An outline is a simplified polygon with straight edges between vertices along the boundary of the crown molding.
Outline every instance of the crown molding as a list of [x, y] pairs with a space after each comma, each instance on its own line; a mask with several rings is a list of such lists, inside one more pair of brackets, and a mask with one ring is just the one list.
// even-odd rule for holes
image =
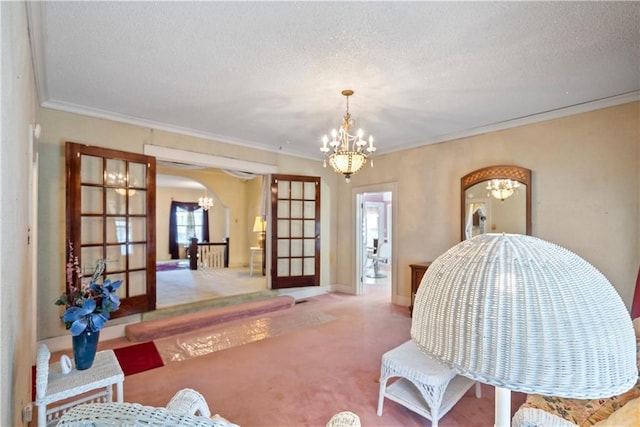
[[640, 90], [619, 95], [574, 105], [501, 122], [475, 128], [465, 131], [438, 136], [416, 144], [406, 146], [395, 150], [385, 151], [385, 153], [395, 152], [424, 146], [433, 144], [446, 142], [479, 135], [550, 120], [597, 110], [625, 104], [640, 101]]

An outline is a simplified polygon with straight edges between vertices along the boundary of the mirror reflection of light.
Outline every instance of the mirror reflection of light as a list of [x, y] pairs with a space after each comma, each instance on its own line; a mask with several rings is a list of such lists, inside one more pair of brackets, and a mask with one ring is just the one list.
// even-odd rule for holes
[[[526, 188], [525, 184], [520, 184], [520, 190], [516, 192], [510, 197], [502, 201], [486, 194], [487, 181], [481, 181], [466, 189], [464, 194], [465, 204], [463, 231], [463, 238], [467, 239], [479, 234], [504, 232], [518, 234], [526, 234], [527, 221]], [[479, 223], [472, 217], [478, 206], [484, 206], [482, 215], [485, 219], [483, 224]]]
[[502, 201], [512, 196], [520, 187], [520, 183], [517, 181], [509, 179], [492, 179], [488, 181], [486, 189], [493, 197]]

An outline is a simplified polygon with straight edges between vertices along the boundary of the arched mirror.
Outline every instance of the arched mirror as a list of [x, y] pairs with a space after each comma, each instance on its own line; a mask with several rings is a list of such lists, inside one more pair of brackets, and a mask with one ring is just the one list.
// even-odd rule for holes
[[482, 168], [472, 172], [461, 178], [461, 239], [465, 240], [479, 234], [490, 233], [498, 233], [531, 234], [531, 170], [522, 167], [505, 165], [499, 165]]

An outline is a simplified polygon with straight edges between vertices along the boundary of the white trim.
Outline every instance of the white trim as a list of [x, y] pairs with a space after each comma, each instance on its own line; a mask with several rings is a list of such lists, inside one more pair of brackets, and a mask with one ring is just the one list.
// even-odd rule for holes
[[[38, 177], [39, 169], [37, 144], [39, 136], [37, 136], [38, 132], [39, 124], [30, 124], [28, 137], [29, 143], [29, 158], [33, 161], [29, 163], [29, 179], [28, 186], [30, 194], [29, 211], [29, 230], [28, 235], [30, 250], [30, 261], [29, 259], [31, 278], [31, 295], [38, 296], [38, 229]], [[37, 316], [38, 312], [37, 307], [37, 297], [33, 299], [33, 310], [31, 318], [32, 325], [31, 336], [31, 342], [37, 341]]]
[[504, 130], [516, 127], [583, 113], [634, 102], [640, 101], [640, 91], [636, 91], [627, 93], [558, 109], [497, 123], [487, 125], [459, 132], [438, 136], [415, 144], [399, 147], [379, 154], [384, 154], [416, 148], [438, 143], [446, 142], [487, 133]]
[[[37, 88], [41, 106], [47, 108], [149, 128], [210, 140], [218, 142], [276, 153], [283, 154], [282, 148], [233, 138], [181, 127], [160, 122], [69, 103], [47, 99], [47, 93], [44, 66], [40, 65], [42, 55], [41, 50], [42, 43], [38, 41], [39, 33], [34, 30], [32, 37], [32, 50]], [[573, 115], [615, 106], [633, 102], [640, 101], [640, 90], [619, 95], [548, 111], [458, 132], [433, 137], [419, 142], [390, 149], [377, 153], [381, 155], [474, 136]], [[307, 159], [317, 159], [317, 157], [302, 153], [286, 152], [287, 155]], [[41, 2], [27, 2], [28, 5], [40, 3]]]
[[[397, 266], [398, 250], [397, 238], [398, 208], [398, 182], [390, 182], [357, 187], [352, 188], [352, 199], [354, 204], [355, 210], [353, 217], [354, 223], [354, 242], [358, 242], [360, 238], [359, 234], [361, 217], [359, 202], [364, 193], [374, 193], [391, 192], [392, 220], [391, 243], [392, 250], [391, 263], [391, 302], [395, 304], [401, 304], [409, 306], [410, 298], [404, 298], [398, 295], [398, 286], [397, 282], [398, 270]], [[358, 263], [362, 264], [364, 254], [361, 253], [359, 244], [356, 244], [352, 256], [352, 265], [357, 267], [353, 270], [356, 295], [362, 295], [364, 291], [364, 285], [361, 279], [360, 268]]]
[[[179, 126], [152, 120], [137, 117], [106, 110], [99, 109], [62, 101], [58, 101], [44, 98], [41, 102], [42, 107], [96, 118], [134, 125], [139, 127], [150, 128], [178, 134], [190, 136], [237, 146], [242, 146], [254, 149], [277, 153], [282, 153], [281, 148], [255, 142], [247, 141], [230, 137]], [[306, 158], [303, 154], [287, 153], [288, 155]]]
[[327, 293], [331, 291], [330, 287], [324, 286], [311, 286], [313, 287], [289, 288], [285, 288], [276, 290], [280, 296], [287, 295], [293, 297], [297, 301], [303, 300]]
[[260, 174], [277, 174], [278, 170], [277, 166], [273, 165], [218, 156], [177, 149], [145, 144], [143, 154], [153, 156], [160, 160], [174, 161], [222, 169], [235, 170]]
[[[219, 142], [282, 154], [282, 147], [276, 147], [251, 141], [247, 141], [150, 120], [100, 109], [91, 108], [71, 103], [49, 99], [46, 81], [46, 75], [44, 55], [44, 35], [46, 31], [46, 21], [44, 17], [45, 2], [26, 1], [26, 5], [32, 58], [39, 102], [42, 107], [144, 127], [211, 140]], [[464, 131], [437, 136], [420, 142], [379, 152], [380, 155], [473, 136], [553, 119], [633, 102], [640, 101], [640, 91], [634, 91], [614, 96], [556, 109], [511, 120], [482, 126]], [[303, 153], [286, 152], [286, 155], [314, 160], [318, 157]]]

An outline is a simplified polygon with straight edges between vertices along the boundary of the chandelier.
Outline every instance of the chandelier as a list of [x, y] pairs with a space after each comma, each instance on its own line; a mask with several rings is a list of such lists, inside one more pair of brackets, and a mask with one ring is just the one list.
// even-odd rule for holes
[[488, 182], [486, 189], [493, 197], [502, 201], [511, 196], [518, 190], [520, 186], [520, 182], [514, 180], [508, 179], [493, 179]]
[[[363, 132], [360, 128], [355, 136], [349, 133], [351, 124], [353, 123], [349, 111], [349, 96], [353, 95], [354, 91], [346, 89], [341, 92], [346, 98], [346, 112], [343, 118], [342, 124], [339, 130], [333, 129], [331, 133], [331, 141], [326, 134], [322, 139], [323, 145], [320, 149], [324, 156], [323, 164], [325, 168], [328, 160], [336, 173], [344, 174], [346, 182], [350, 182], [351, 175], [359, 171], [367, 163], [367, 157], [372, 155], [377, 150], [373, 145], [373, 137], [369, 136], [368, 141], [363, 138]], [[371, 168], [374, 164], [371, 160]]]
[[207, 198], [205, 193], [205, 197], [200, 197], [198, 203], [199, 206], [203, 208], [204, 211], [206, 211], [212, 207], [213, 207], [213, 199], [209, 197], [208, 196]]
[[122, 173], [118, 172], [107, 172], [107, 184], [119, 186], [118, 188], [115, 188], [115, 192], [120, 195], [124, 196], [128, 195], [131, 196], [135, 195], [136, 191], [135, 189], [127, 189], [128, 185], [127, 184], [127, 180], [126, 176]]

